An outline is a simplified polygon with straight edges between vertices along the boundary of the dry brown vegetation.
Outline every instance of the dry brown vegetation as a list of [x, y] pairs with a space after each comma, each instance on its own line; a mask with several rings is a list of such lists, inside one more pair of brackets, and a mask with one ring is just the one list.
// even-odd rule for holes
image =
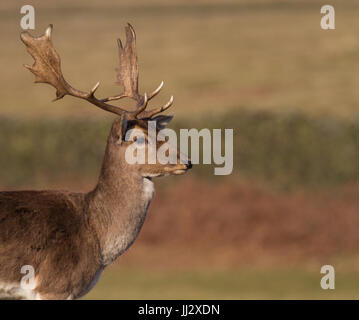
[[[355, 255], [359, 249], [359, 235], [357, 228], [359, 221], [359, 200], [357, 196], [359, 189], [358, 185], [348, 186], [329, 191], [290, 193], [292, 194], [275, 193], [263, 187], [249, 183], [230, 181], [223, 183], [211, 183], [187, 177], [175, 185], [160, 188], [150, 208], [149, 214], [139, 238], [133, 248], [119, 260], [120, 264], [131, 264], [139, 259], [146, 265], [154, 267], [165, 266], [176, 266], [182, 268], [207, 265], [220, 267], [246, 265], [254, 262], [264, 264], [289, 265], [299, 263], [305, 264], [311, 261], [331, 261], [339, 256], [348, 256]], [[359, 267], [354, 263], [353, 268]]]

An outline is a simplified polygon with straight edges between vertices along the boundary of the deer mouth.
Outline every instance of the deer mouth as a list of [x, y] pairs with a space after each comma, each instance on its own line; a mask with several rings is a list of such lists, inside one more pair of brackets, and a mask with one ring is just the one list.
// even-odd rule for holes
[[185, 173], [190, 169], [192, 168], [192, 165], [189, 161], [189, 164], [182, 164], [178, 166], [171, 168], [166, 168], [166, 171], [169, 173], [167, 174], [177, 175], [181, 175]]
[[174, 171], [173, 170], [172, 174], [177, 175], [181, 175], [187, 172], [187, 169], [178, 169]]
[[152, 178], [160, 177], [164, 176], [175, 175], [180, 175], [185, 174], [188, 170], [192, 168], [192, 165], [190, 161], [189, 162], [188, 164], [180, 164], [172, 166], [166, 167], [163, 169], [161, 169], [161, 172], [155, 173], [143, 173], [143, 178], [147, 179], [152, 181]]

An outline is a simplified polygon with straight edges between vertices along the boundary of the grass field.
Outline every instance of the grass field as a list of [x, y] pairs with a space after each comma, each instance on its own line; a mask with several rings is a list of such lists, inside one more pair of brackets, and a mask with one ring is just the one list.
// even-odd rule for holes
[[242, 268], [238, 270], [214, 271], [154, 271], [118, 268], [111, 268], [105, 272], [95, 289], [85, 299], [359, 299], [358, 289], [359, 285], [359, 280], [355, 271], [337, 275], [335, 290], [323, 290], [320, 286], [320, 280], [322, 275], [318, 272], [306, 271], [299, 269], [251, 269]]

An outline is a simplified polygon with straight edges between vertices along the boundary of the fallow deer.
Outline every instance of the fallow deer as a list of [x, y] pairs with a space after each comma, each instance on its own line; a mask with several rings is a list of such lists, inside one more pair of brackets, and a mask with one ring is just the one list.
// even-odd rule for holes
[[[141, 129], [147, 140], [148, 120], [155, 121], [160, 128], [166, 125], [173, 117], [164, 115], [154, 116], [168, 109], [172, 105], [173, 97], [163, 106], [147, 111], [146, 107], [149, 101], [159, 93], [163, 83], [151, 94], [140, 94], [138, 90], [138, 70], [134, 29], [129, 23], [126, 27], [126, 42], [124, 46], [119, 38], [118, 43], [120, 63], [117, 69], [117, 83], [123, 86], [123, 94], [101, 99], [95, 98], [98, 82], [89, 93], [74, 88], [64, 79], [61, 69], [59, 56], [53, 47], [51, 38], [52, 24], [41, 37], [33, 37], [27, 32], [21, 32], [21, 39], [34, 59], [33, 66], [24, 65], [35, 75], [35, 82], [48, 83], [56, 89], [56, 101], [67, 95], [83, 99], [104, 110], [118, 115], [111, 127], [101, 170], [97, 184], [93, 190], [87, 193], [80, 193], [56, 191], [8, 191], [0, 192], [0, 297], [14, 299], [76, 299], [88, 293], [98, 280], [103, 270], [127, 249], [135, 240], [144, 222], [147, 211], [154, 194], [153, 177], [185, 173], [191, 166], [189, 159], [177, 150], [177, 162], [173, 164], [149, 164], [128, 164], [125, 159], [125, 151], [128, 146], [136, 142], [133, 138], [125, 139], [126, 132], [132, 128]], [[33, 288], [20, 285], [21, 269], [24, 265], [31, 265], [35, 271]], [[136, 103], [136, 108], [132, 111], [107, 103], [124, 97], [132, 98]], [[153, 152], [149, 144], [145, 143], [146, 152]], [[166, 142], [156, 141], [157, 147]]]

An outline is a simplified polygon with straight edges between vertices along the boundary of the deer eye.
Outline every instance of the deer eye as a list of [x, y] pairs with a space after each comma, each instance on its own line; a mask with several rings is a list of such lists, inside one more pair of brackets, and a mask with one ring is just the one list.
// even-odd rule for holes
[[137, 144], [140, 145], [146, 144], [145, 143], [145, 137], [134, 137], [133, 141]]

